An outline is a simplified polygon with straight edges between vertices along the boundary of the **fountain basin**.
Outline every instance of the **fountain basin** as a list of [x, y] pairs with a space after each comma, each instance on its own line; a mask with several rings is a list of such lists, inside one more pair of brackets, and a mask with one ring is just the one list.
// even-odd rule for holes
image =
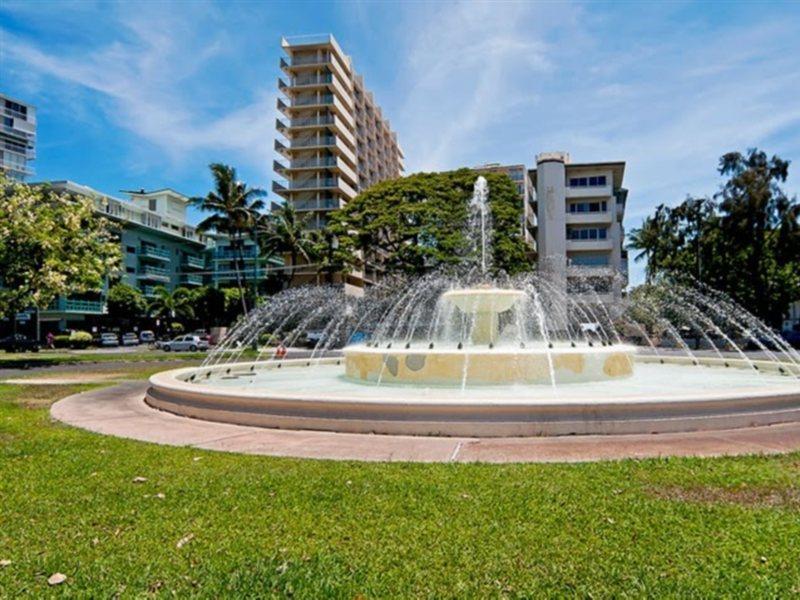
[[386, 349], [358, 345], [344, 348], [346, 377], [354, 381], [379, 383], [405, 383], [443, 386], [480, 385], [551, 384], [597, 381], [629, 377], [633, 371], [635, 347], [622, 345], [587, 348], [559, 347], [507, 348], [470, 347], [466, 349], [449, 348], [433, 349]]
[[591, 434], [656, 433], [737, 428], [800, 421], [800, 389], [796, 378], [800, 373], [798, 366], [757, 360], [758, 374], [744, 360], [699, 358], [696, 365], [686, 357], [636, 356], [637, 370], [631, 378], [575, 384], [558, 388], [547, 385], [479, 386], [466, 389], [399, 385], [363, 385], [343, 377], [341, 359], [297, 360], [187, 368], [160, 373], [151, 377], [146, 400], [151, 407], [194, 418], [253, 426], [363, 433], [492, 437]]

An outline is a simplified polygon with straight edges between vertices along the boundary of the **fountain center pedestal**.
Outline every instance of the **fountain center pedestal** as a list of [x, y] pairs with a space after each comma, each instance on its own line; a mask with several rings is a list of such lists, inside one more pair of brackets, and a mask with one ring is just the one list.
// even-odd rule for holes
[[473, 318], [473, 325], [471, 333], [471, 340], [474, 345], [487, 345], [496, 343], [499, 335], [499, 315], [513, 308], [525, 295], [523, 291], [492, 288], [474, 288], [447, 291], [442, 297], [445, 301], [452, 303], [463, 313]]
[[366, 345], [347, 346], [344, 350], [347, 377], [352, 380], [377, 383], [388, 382], [451, 386], [482, 385], [546, 384], [598, 381], [626, 377], [632, 374], [635, 349], [630, 346], [577, 347], [573, 344], [561, 343], [549, 344], [543, 340], [527, 344], [523, 349], [517, 345], [499, 343], [499, 315], [512, 309], [527, 296], [524, 291], [492, 288], [473, 288], [447, 291], [441, 299], [452, 304], [471, 320], [470, 344], [466, 345], [426, 340], [418, 347], [409, 342], [403, 346], [388, 344], [383, 348]]

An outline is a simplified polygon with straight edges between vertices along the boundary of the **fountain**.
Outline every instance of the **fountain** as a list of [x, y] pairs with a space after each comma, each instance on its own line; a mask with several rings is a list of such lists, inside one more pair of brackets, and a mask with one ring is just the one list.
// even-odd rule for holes
[[[202, 419], [281, 428], [430, 435], [500, 436], [662, 432], [741, 427], [800, 420], [800, 354], [755, 317], [725, 296], [700, 284], [689, 286], [665, 280], [640, 288], [616, 306], [604, 304], [593, 287], [592, 272], [570, 274], [583, 289], [569, 294], [538, 272], [512, 278], [492, 270], [492, 227], [488, 188], [480, 176], [470, 204], [468, 247], [460, 268], [438, 271], [416, 279], [391, 278], [370, 289], [363, 298], [349, 297], [336, 287], [309, 287], [286, 290], [250, 312], [209, 355], [202, 366], [156, 374], [146, 400], [154, 407]], [[310, 331], [317, 341], [306, 358], [279, 360], [266, 346], [254, 360], [243, 361], [245, 351], [267, 337], [281, 339], [286, 347], [296, 345]]]

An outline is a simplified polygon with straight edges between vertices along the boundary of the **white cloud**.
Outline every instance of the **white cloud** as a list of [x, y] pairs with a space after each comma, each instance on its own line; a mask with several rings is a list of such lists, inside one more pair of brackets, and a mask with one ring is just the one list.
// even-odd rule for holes
[[216, 91], [214, 83], [208, 81], [204, 93], [198, 94], [197, 80], [202, 79], [209, 64], [224, 57], [228, 47], [224, 31], [216, 34], [194, 31], [188, 15], [155, 14], [151, 11], [144, 15], [126, 13], [113, 16], [107, 26], [119, 28], [119, 33], [112, 41], [89, 48], [82, 46], [58, 49], [33, 42], [4, 31], [5, 61], [10, 61], [39, 76], [49, 77], [69, 86], [78, 86], [95, 93], [110, 122], [133, 133], [159, 150], [165, 158], [176, 163], [195, 151], [216, 150], [231, 151], [252, 164], [266, 165], [271, 153], [271, 141], [274, 134], [273, 118], [276, 92], [266, 81], [263, 88], [251, 88], [250, 103], [241, 105], [242, 95], [238, 89], [224, 90], [236, 108], [220, 108], [213, 96]]
[[420, 10], [416, 4], [413, 15], [401, 28], [406, 36], [401, 81], [404, 98], [397, 124], [406, 153], [408, 170], [434, 170], [482, 162], [477, 154], [503, 143], [492, 132], [492, 127], [519, 116], [523, 119], [539, 96], [529, 85], [538, 76], [551, 70], [550, 49], [541, 36], [528, 26], [538, 9], [530, 4], [460, 2], [455, 4], [435, 5], [433, 10]]

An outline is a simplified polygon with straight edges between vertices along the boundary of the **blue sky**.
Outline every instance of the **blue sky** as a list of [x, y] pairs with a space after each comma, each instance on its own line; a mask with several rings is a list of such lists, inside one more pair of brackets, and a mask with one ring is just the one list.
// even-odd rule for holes
[[[631, 190], [625, 226], [630, 230], [658, 203], [678, 203], [688, 194], [712, 194], [720, 184], [714, 168], [721, 153], [757, 146], [795, 162], [787, 189], [796, 193], [800, 161], [800, 3], [659, 3], [345, 2], [17, 2], [5, 0], [0, 7], [0, 89], [38, 106], [37, 179], [69, 179], [115, 195], [119, 189], [172, 187], [189, 195], [201, 195], [209, 188], [208, 162], [232, 163], [250, 184], [269, 189], [272, 173], [276, 86], [281, 35], [333, 32], [393, 124], [405, 151], [407, 172], [455, 168], [487, 162], [532, 163], [536, 152], [567, 149], [574, 161], [627, 160], [626, 185]], [[641, 279], [641, 265], [632, 266], [634, 283]]]

